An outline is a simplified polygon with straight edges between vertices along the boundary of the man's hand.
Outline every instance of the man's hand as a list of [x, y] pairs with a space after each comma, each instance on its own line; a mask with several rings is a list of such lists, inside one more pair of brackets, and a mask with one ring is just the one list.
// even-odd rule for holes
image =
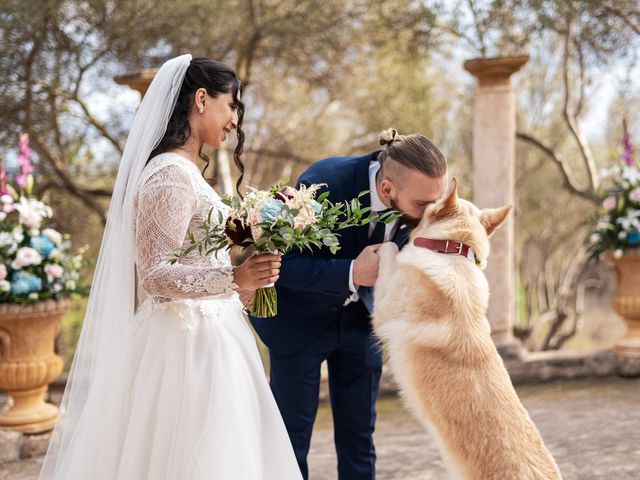
[[374, 244], [366, 247], [358, 256], [354, 261], [353, 270], [353, 283], [357, 286], [374, 286], [377, 280], [379, 263], [379, 257], [376, 253], [381, 244]]

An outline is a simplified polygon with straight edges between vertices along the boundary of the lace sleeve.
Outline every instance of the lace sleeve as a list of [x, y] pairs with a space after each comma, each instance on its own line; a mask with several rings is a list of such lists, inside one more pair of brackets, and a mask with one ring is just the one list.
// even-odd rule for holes
[[152, 296], [176, 299], [181, 298], [195, 298], [231, 295], [237, 287], [233, 282], [233, 271], [231, 266], [218, 267], [190, 265], [178, 262], [172, 265], [167, 262], [175, 251], [182, 246], [188, 230], [190, 221], [197, 208], [197, 196], [186, 166], [171, 164], [158, 169], [141, 185], [138, 196], [136, 219], [136, 244], [137, 262], [141, 285], [145, 292]]

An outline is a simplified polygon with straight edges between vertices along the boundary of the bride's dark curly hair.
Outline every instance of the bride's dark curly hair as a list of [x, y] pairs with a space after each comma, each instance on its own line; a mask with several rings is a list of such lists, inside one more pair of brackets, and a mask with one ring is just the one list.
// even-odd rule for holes
[[[240, 172], [240, 176], [236, 184], [236, 189], [240, 195], [239, 188], [243, 178], [245, 168], [241, 158], [245, 136], [242, 127], [245, 106], [240, 99], [241, 91], [241, 83], [235, 72], [225, 64], [203, 57], [194, 57], [187, 69], [176, 104], [168, 123], [166, 132], [159, 144], [151, 153], [149, 159], [185, 144], [191, 133], [188, 119], [193, 103], [195, 92], [200, 88], [205, 88], [210, 97], [217, 98], [220, 94], [232, 93], [233, 100], [237, 107], [238, 119], [236, 133], [238, 142], [233, 154], [234, 162]], [[200, 149], [199, 155], [206, 163], [203, 173], [209, 165], [210, 159]]]

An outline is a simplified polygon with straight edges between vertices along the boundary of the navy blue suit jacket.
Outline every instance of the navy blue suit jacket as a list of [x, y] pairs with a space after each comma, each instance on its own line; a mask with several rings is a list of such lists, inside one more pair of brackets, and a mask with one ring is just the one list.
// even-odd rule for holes
[[[339, 240], [341, 248], [336, 255], [331, 254], [328, 248], [317, 250], [312, 254], [308, 251], [301, 252], [297, 250], [284, 256], [279, 279], [276, 285], [278, 300], [278, 315], [270, 318], [249, 317], [261, 340], [276, 354], [285, 355], [300, 351], [313, 341], [333, 318], [346, 315], [358, 321], [368, 321], [368, 313], [361, 301], [343, 307], [344, 302], [351, 294], [349, 287], [350, 264], [367, 245], [369, 226], [365, 225], [341, 230]], [[315, 163], [302, 174], [296, 185], [318, 183], [328, 184], [321, 191], [329, 190], [329, 200], [336, 202], [353, 199], [361, 192], [369, 189], [369, 162], [376, 160], [379, 152], [377, 151], [361, 157], [334, 157], [321, 160]], [[369, 193], [360, 199], [364, 207], [370, 207], [371, 201]]]

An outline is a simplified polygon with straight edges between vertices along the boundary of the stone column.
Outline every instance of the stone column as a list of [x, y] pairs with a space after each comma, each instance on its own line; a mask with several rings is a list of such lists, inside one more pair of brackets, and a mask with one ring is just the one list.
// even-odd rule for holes
[[[475, 94], [473, 134], [473, 173], [474, 201], [479, 208], [498, 207], [508, 204], [515, 205], [515, 93], [510, 81], [511, 75], [519, 70], [528, 60], [528, 56], [472, 59], [464, 63], [464, 68], [478, 79], [478, 87]], [[491, 290], [488, 317], [492, 330], [492, 337], [501, 354], [509, 356], [520, 355], [521, 347], [511, 334], [515, 312], [514, 217], [512, 212], [505, 222], [491, 237], [491, 252], [486, 273]]]

